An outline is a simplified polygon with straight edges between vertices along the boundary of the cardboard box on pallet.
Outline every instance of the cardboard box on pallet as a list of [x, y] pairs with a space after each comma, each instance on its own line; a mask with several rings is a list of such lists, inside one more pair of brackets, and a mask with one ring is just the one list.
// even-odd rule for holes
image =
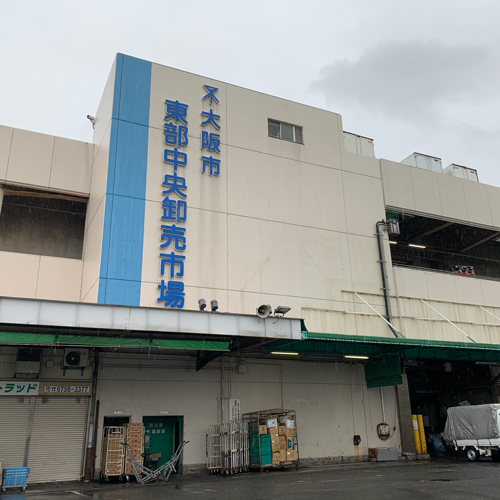
[[280, 450], [286, 450], [287, 446], [287, 437], [285, 436], [279, 436]]
[[144, 443], [144, 439], [142, 438], [131, 438], [126, 440], [127, 444], [131, 446], [133, 448], [143, 448]]
[[294, 415], [285, 415], [279, 417], [280, 424], [284, 425], [288, 428], [295, 428], [295, 420], [293, 416]]
[[278, 433], [280, 436], [284, 435], [282, 436], [286, 435], [286, 426], [282, 424], [281, 423], [278, 427]]
[[298, 453], [296, 450], [292, 450], [288, 449], [287, 452], [287, 461], [294, 461], [298, 460]]
[[263, 435], [267, 434], [268, 429], [267, 425], [263, 424], [264, 425], [259, 425], [259, 434]]
[[271, 437], [271, 439], [275, 439], [275, 437], [278, 438], [279, 434], [278, 428], [268, 428], [268, 435], [272, 436]]
[[295, 428], [287, 427], [286, 430], [286, 436], [289, 438], [293, 438], [295, 435]]
[[144, 428], [144, 424], [142, 423], [128, 423], [123, 426], [127, 429], [131, 429]]
[[278, 419], [276, 418], [270, 418], [266, 419], [266, 422], [268, 429], [271, 428], [276, 428], [277, 430], [278, 424]]
[[273, 453], [272, 458], [272, 464], [275, 465], [279, 465], [281, 461], [281, 456], [279, 452], [275, 452], [277, 453]]
[[278, 439], [273, 439], [275, 440], [271, 440], [271, 448], [273, 453], [279, 452], [280, 448], [280, 443]]
[[285, 462], [287, 459], [287, 450], [285, 449], [280, 449], [280, 460], [281, 462]]

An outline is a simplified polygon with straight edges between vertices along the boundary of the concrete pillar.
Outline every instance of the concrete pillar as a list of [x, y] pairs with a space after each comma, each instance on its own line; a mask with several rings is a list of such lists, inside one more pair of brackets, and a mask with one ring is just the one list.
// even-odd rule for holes
[[407, 374], [402, 374], [403, 384], [396, 386], [397, 390], [397, 399], [399, 422], [401, 440], [402, 452], [416, 453], [416, 449], [413, 429], [413, 425], [411, 407], [408, 385]]

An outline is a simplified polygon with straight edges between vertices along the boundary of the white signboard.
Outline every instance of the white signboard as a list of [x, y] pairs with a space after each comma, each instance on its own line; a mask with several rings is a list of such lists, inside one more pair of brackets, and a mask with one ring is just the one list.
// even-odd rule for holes
[[6, 395], [7, 396], [21, 396], [30, 395], [30, 396], [39, 394], [39, 382], [20, 382], [4, 381], [0, 381], [0, 396]]
[[44, 395], [57, 396], [91, 396], [92, 390], [92, 382], [88, 381], [84, 382], [68, 381], [58, 381], [56, 382], [41, 382], [40, 385], [39, 395], [46, 396]]
[[47, 394], [90, 394], [90, 387], [87, 385], [59, 385], [55, 384], [53, 385], [46, 385], [44, 388], [44, 393]]
[[233, 423], [241, 423], [240, 403], [240, 399], [229, 399], [230, 409], [230, 422]]

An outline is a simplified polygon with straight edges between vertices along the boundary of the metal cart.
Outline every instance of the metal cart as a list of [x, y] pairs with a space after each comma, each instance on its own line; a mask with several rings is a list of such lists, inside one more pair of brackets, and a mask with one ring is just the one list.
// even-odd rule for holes
[[[276, 408], [274, 409], [264, 410], [243, 414], [243, 422], [248, 425], [249, 453], [249, 468], [262, 471], [269, 469], [274, 469], [295, 466], [296, 470], [300, 466], [296, 414], [295, 410]], [[273, 423], [273, 427], [268, 427], [267, 423]], [[277, 421], [275, 428], [273, 420]]]
[[161, 482], [167, 482], [172, 472], [176, 472], [176, 466], [183, 448], [189, 441], [183, 441], [178, 447], [176, 451], [172, 456], [170, 460], [155, 470], [152, 470], [142, 465], [142, 463], [136, 460], [140, 457], [136, 458], [132, 447], [126, 443], [122, 443], [122, 446], [126, 449], [127, 459], [127, 463], [129, 464], [138, 483], [143, 484], [154, 481]]
[[27, 485], [27, 480], [29, 472], [29, 467], [9, 467], [3, 468], [2, 477], [1, 490], [5, 493], [8, 488], [18, 488], [25, 492]]
[[101, 470], [100, 477], [101, 481], [109, 481], [109, 477], [117, 477], [121, 479], [124, 473], [124, 458], [125, 454], [122, 444], [125, 440], [126, 434], [126, 429], [122, 426], [106, 426], [104, 429], [104, 434], [102, 447], [101, 464]]
[[209, 426], [209, 430], [207, 436], [207, 468], [210, 474], [216, 474], [231, 475], [243, 472], [248, 472], [249, 459], [248, 436], [248, 427], [246, 423], [228, 423], [226, 424], [214, 424]]

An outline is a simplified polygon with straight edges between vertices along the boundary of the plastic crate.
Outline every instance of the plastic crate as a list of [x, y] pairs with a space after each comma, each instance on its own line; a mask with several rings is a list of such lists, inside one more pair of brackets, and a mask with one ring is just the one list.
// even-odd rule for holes
[[24, 489], [27, 485], [27, 481], [29, 472], [29, 467], [12, 467], [8, 468], [4, 468], [3, 471], [2, 490], [5, 491], [5, 488], [19, 487]]

